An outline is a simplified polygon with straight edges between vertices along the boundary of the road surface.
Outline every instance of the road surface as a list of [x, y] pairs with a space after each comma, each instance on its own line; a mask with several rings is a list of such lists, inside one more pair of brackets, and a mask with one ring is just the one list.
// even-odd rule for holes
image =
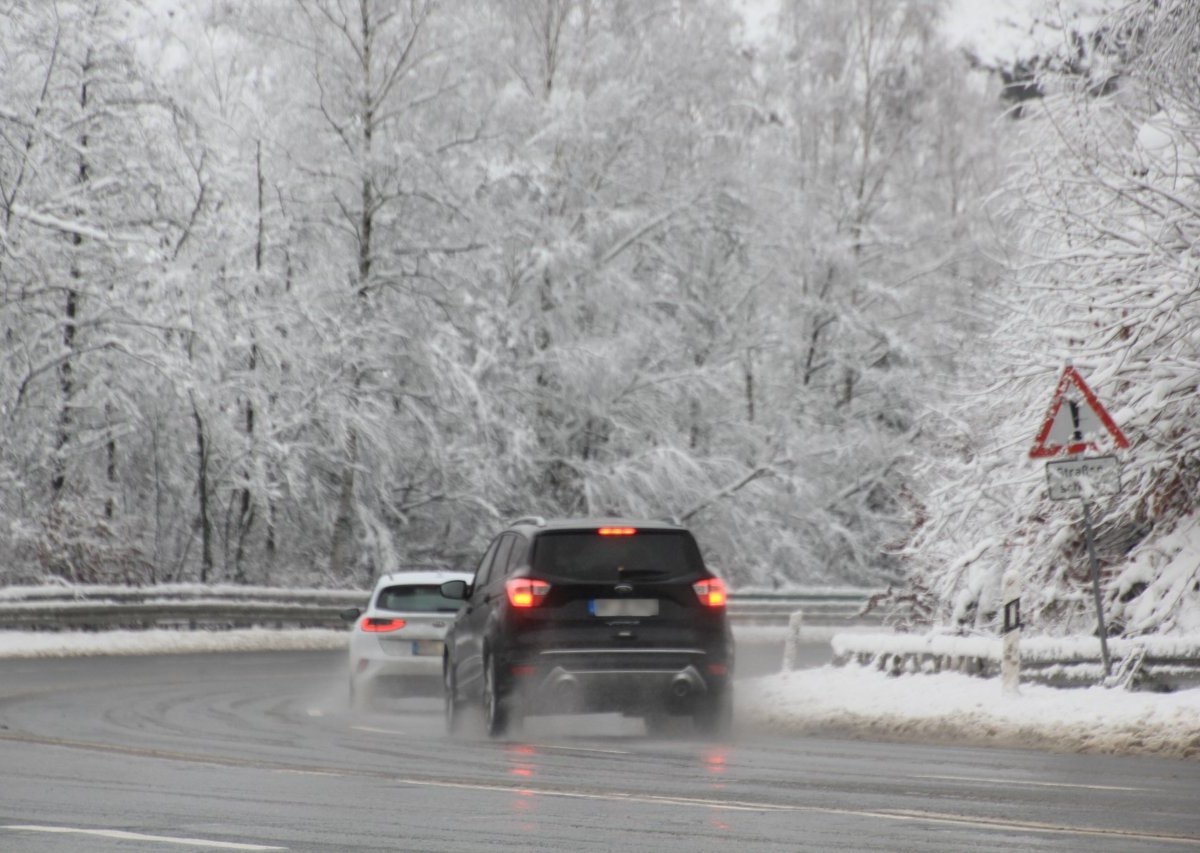
[[[739, 729], [728, 743], [705, 743], [684, 726], [663, 738], [648, 738], [640, 721], [608, 715], [579, 718], [532, 718], [508, 740], [495, 743], [473, 732], [456, 741], [445, 737], [437, 698], [407, 698], [358, 714], [347, 709], [344, 654], [310, 652], [0, 661], [0, 850], [16, 853], [52, 851], [267, 850], [319, 851], [892, 851], [1112, 851], [1200, 850], [1200, 762], [773, 736]], [[746, 670], [770, 668], [770, 652]]]

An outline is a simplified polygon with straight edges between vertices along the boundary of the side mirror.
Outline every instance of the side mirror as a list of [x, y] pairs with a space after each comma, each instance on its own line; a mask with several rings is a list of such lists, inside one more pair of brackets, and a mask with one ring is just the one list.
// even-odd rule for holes
[[469, 593], [469, 586], [464, 580], [453, 580], [440, 584], [440, 593], [445, 598], [453, 600], [466, 600]]
[[348, 622], [354, 622], [361, 614], [363, 611], [359, 608], [356, 607], [343, 610], [339, 613], [341, 619]]

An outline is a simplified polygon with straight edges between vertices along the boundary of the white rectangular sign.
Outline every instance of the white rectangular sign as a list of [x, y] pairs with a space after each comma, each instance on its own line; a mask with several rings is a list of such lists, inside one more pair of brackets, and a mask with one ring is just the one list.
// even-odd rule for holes
[[1046, 472], [1050, 498], [1056, 501], [1104, 495], [1114, 495], [1120, 493], [1120, 467], [1116, 456], [1077, 458], [1046, 463]]

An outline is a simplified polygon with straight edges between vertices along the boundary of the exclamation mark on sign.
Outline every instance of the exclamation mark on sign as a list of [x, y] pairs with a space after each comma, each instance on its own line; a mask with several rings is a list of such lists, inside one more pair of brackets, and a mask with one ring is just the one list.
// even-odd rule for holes
[[1068, 400], [1073, 427], [1073, 441], [1078, 443], [1083, 441], [1083, 436], [1081, 431], [1079, 405], [1075, 400]]

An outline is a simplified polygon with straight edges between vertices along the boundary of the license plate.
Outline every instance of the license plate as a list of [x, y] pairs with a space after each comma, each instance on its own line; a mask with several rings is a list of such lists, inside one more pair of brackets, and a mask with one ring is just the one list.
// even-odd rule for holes
[[645, 617], [658, 615], [659, 609], [659, 603], [657, 599], [594, 599], [589, 602], [589, 609], [592, 615], [600, 617]]
[[412, 642], [412, 653], [415, 655], [429, 656], [433, 655], [440, 656], [444, 648], [444, 642], [435, 640], [417, 640]]

